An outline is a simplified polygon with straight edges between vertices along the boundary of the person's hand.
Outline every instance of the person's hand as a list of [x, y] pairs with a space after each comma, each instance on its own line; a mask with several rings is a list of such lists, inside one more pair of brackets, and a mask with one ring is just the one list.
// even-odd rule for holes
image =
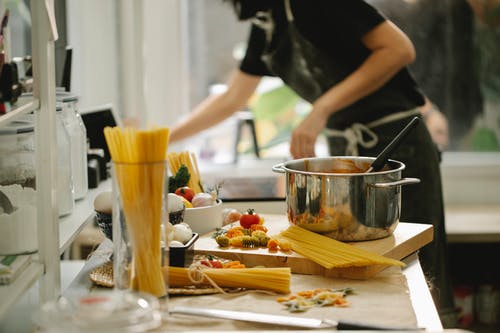
[[449, 138], [448, 121], [444, 114], [437, 110], [433, 110], [427, 113], [424, 118], [426, 124], [431, 135], [433, 142], [438, 146], [440, 150], [444, 150], [448, 146]]
[[315, 157], [315, 145], [317, 138], [324, 128], [327, 121], [327, 117], [323, 113], [318, 110], [313, 109], [299, 125], [292, 132], [290, 146], [290, 152], [293, 158], [298, 159], [298, 158]]

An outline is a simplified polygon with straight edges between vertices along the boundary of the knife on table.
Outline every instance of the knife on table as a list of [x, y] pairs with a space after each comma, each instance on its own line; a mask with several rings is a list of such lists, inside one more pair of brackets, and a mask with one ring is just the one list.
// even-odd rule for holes
[[178, 314], [218, 318], [242, 321], [277, 325], [302, 328], [317, 329], [333, 328], [339, 330], [374, 330], [397, 331], [422, 331], [422, 328], [396, 327], [390, 327], [352, 322], [340, 321], [326, 319], [306, 318], [290, 316], [267, 314], [251, 312], [202, 308], [177, 306], [169, 310], [169, 314]]

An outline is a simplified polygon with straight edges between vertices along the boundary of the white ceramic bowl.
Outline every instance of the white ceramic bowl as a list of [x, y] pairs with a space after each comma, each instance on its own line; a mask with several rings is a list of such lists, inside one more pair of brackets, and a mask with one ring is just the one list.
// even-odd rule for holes
[[223, 223], [222, 210], [222, 201], [218, 199], [215, 205], [203, 207], [192, 208], [188, 208], [185, 210], [184, 221], [185, 223], [189, 224], [193, 232], [202, 235], [213, 231], [217, 228], [222, 227]]

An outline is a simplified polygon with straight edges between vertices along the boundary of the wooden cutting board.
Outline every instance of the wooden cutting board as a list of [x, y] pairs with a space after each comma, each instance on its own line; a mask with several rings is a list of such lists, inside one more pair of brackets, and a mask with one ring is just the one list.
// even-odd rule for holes
[[[195, 254], [212, 254], [220, 257], [239, 261], [250, 267], [261, 265], [267, 267], [290, 267], [293, 273], [308, 274], [357, 279], [369, 279], [388, 266], [374, 265], [369, 266], [326, 269], [313, 261], [294, 252], [269, 252], [267, 248], [250, 249], [230, 248], [220, 248], [212, 237], [212, 232], [201, 236], [194, 245]], [[371, 241], [351, 242], [352, 245], [394, 259], [400, 260], [411, 254], [432, 241], [433, 237], [433, 226], [426, 224], [406, 223], [400, 222], [392, 235], [385, 238]], [[289, 223], [286, 215], [263, 215], [265, 221], [264, 225], [268, 228], [268, 235], [276, 234], [288, 227]]]

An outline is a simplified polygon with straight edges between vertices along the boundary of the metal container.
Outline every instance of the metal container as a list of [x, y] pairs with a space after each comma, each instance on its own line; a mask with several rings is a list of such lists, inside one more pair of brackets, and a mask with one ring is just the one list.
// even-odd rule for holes
[[356, 241], [377, 239], [391, 235], [399, 222], [401, 207], [401, 186], [421, 182], [416, 178], [401, 178], [402, 170], [406, 167], [403, 163], [390, 159], [381, 171], [364, 173], [375, 159], [371, 157], [340, 156], [340, 157], [307, 158], [289, 161], [273, 166], [272, 171], [286, 174], [286, 191], [287, 213], [290, 223], [335, 239], [345, 241]]

